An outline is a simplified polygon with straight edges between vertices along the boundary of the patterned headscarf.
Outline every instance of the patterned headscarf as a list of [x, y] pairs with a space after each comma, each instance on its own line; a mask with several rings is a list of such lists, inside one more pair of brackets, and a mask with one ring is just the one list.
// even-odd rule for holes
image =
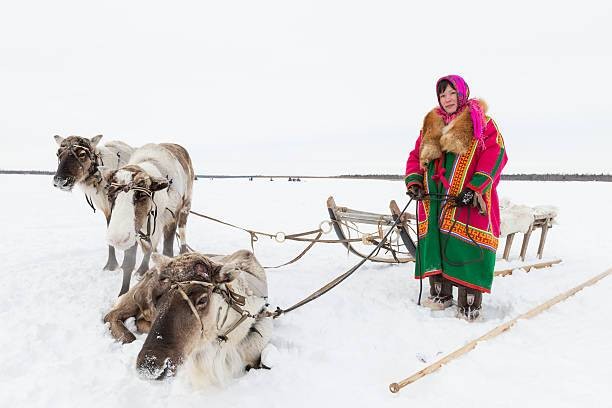
[[441, 81], [446, 80], [450, 82], [458, 93], [458, 107], [455, 113], [449, 114], [443, 108], [440, 102], [439, 95], [437, 95], [440, 107], [436, 109], [437, 113], [443, 118], [445, 124], [449, 123], [467, 107], [469, 109], [471, 118], [473, 123], [474, 132], [474, 136], [479, 142], [483, 142], [484, 134], [485, 114], [477, 99], [469, 99], [469, 86], [461, 76], [455, 75], [448, 75], [439, 79], [436, 84], [436, 92]]

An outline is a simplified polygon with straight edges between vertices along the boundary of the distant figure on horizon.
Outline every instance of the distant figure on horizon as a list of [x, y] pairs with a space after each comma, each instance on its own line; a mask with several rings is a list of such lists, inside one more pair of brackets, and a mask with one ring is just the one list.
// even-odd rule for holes
[[437, 80], [436, 89], [439, 107], [435, 108], [425, 116], [421, 132], [407, 160], [405, 181], [408, 195], [418, 201], [417, 212], [419, 241], [415, 266], [415, 275], [417, 279], [429, 278], [430, 295], [422, 304], [434, 310], [446, 309], [453, 304], [453, 285], [458, 287], [457, 315], [471, 322], [480, 315], [482, 293], [490, 293], [500, 232], [500, 212], [496, 188], [507, 159], [504, 142], [493, 119], [486, 115], [487, 106], [483, 100], [469, 99], [469, 88], [464, 79], [456, 75], [449, 75]]

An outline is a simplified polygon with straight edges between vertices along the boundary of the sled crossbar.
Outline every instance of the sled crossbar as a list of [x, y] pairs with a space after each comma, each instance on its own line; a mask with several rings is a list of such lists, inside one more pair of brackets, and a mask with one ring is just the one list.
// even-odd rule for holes
[[392, 225], [394, 221], [392, 216], [360, 211], [350, 209], [346, 207], [335, 207], [335, 214], [338, 219], [343, 221], [375, 225], [388, 226]]

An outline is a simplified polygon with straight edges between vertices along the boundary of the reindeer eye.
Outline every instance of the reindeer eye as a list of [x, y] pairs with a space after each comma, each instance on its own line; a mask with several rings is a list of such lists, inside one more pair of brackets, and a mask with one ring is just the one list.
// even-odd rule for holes
[[196, 305], [196, 307], [203, 307], [207, 305], [208, 301], [208, 294], [205, 293], [205, 294], [200, 295], [197, 299], [195, 303]]
[[134, 194], [134, 200], [136, 201], [140, 201], [147, 197], [147, 195], [143, 192], [139, 191], [135, 191]]

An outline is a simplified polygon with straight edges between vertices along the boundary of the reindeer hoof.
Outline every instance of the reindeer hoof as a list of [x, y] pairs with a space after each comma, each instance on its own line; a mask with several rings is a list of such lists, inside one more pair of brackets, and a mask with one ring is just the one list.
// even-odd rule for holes
[[123, 344], [127, 344], [131, 343], [136, 340], [136, 337], [130, 332], [128, 333], [126, 333], [122, 336], [117, 338], [117, 340]]
[[119, 265], [116, 260], [113, 261], [109, 260], [103, 268], [104, 271], [113, 271], [117, 270]]

